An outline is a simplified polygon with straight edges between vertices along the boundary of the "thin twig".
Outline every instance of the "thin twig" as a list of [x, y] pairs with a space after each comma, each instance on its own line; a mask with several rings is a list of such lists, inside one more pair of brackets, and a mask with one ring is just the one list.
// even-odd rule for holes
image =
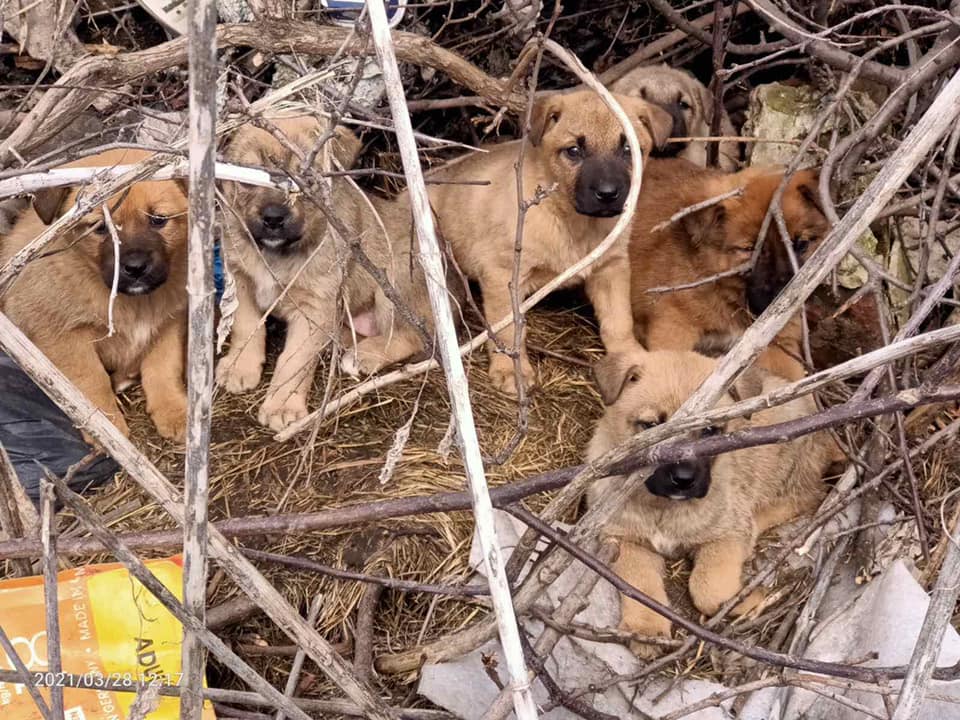
[[[42, 561], [46, 632], [47, 668], [55, 676], [62, 671], [60, 622], [59, 618], [58, 567], [57, 562], [55, 497], [54, 486], [46, 473], [40, 480], [41, 512], [41, 539], [44, 549]], [[55, 685], [51, 688], [50, 703], [50, 716], [52, 720], [64, 720], [64, 699], [62, 686]]]

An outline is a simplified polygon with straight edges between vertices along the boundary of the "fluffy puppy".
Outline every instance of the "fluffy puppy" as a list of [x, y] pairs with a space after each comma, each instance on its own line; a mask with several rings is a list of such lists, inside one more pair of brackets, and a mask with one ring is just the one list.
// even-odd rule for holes
[[[161, 436], [181, 440], [185, 429], [187, 400], [183, 379], [186, 330], [187, 198], [182, 184], [175, 181], [139, 181], [107, 202], [120, 239], [118, 258], [101, 208], [86, 215], [77, 227], [60, 237], [22, 271], [2, 301], [4, 311], [47, 356], [125, 435], [129, 431], [116, 402], [115, 391], [137, 376], [141, 376], [149, 413]], [[23, 211], [8, 234], [0, 239], [0, 267], [38, 236], [77, 199], [78, 189], [59, 188], [37, 192], [31, 207]], [[153, 155], [149, 152], [127, 149], [103, 152], [64, 167], [110, 166], [136, 163]], [[108, 330], [108, 309], [116, 270], [118, 294], [113, 304], [114, 334]]]
[[[609, 86], [612, 92], [643, 99], [663, 107], [673, 117], [672, 137], [696, 136], [709, 136], [713, 115], [713, 100], [706, 87], [689, 72], [664, 65], [635, 68]], [[668, 143], [664, 154], [676, 154], [702, 167], [707, 165], [707, 142], [695, 141], [686, 144]], [[720, 142], [719, 161], [720, 168], [727, 171], [735, 171], [739, 166], [739, 154], [738, 143], [731, 141]], [[736, 131], [725, 110], [722, 110], [720, 133], [726, 136], [736, 136]]]
[[[826, 492], [821, 478], [829, 465], [832, 447], [828, 434], [817, 433], [783, 443], [755, 447], [708, 458], [657, 467], [604, 534], [619, 541], [620, 553], [614, 567], [621, 577], [661, 603], [669, 604], [663, 583], [664, 558], [692, 555], [695, 560], [688, 587], [695, 607], [709, 616], [742, 588], [742, 566], [751, 556], [757, 536], [767, 529], [815, 508]], [[713, 371], [716, 361], [692, 351], [636, 352], [606, 356], [595, 368], [597, 383], [606, 408], [587, 449], [587, 459], [593, 461], [640, 431], [667, 421]], [[690, 434], [690, 438], [789, 421], [817, 411], [810, 396], [755, 413], [751, 418], [737, 419]], [[621, 628], [647, 635], [670, 635], [670, 621], [632, 600], [622, 597]], [[717, 406], [769, 392], [786, 381], [760, 369], [752, 369], [746, 372]], [[600, 479], [588, 492], [588, 502], [593, 502], [608, 486], [625, 481], [620, 475]], [[737, 608], [743, 613], [759, 601], [759, 593]], [[645, 655], [649, 648], [641, 645], [634, 649]]]
[[[644, 170], [644, 183], [630, 237], [631, 297], [637, 336], [650, 350], [665, 349], [691, 350], [704, 332], [742, 332], [767, 306], [793, 276], [792, 262], [774, 221], [770, 223], [758, 261], [749, 275], [731, 275], [687, 289], [653, 293], [647, 290], [685, 285], [729, 271], [750, 261], [771, 198], [784, 177], [782, 168], [750, 168], [731, 174], [699, 167], [683, 159], [652, 159]], [[782, 197], [782, 211], [797, 262], [802, 263], [829, 231], [829, 224], [815, 202], [817, 173], [806, 169], [793, 175]], [[798, 379], [806, 373], [801, 360], [801, 319], [795, 316], [758, 360], [758, 365], [789, 379]], [[741, 187], [743, 193], [669, 223], [669, 219], [681, 209]]]
[[[621, 126], [595, 93], [587, 91], [547, 96], [535, 104], [523, 162], [523, 202], [539, 193], [546, 194], [528, 207], [524, 220], [518, 292], [524, 298], [590, 252], [611, 231], [622, 208], [630, 186], [630, 157]], [[431, 180], [444, 182], [427, 187], [441, 234], [450, 245], [461, 271], [480, 284], [486, 319], [491, 324], [510, 314], [518, 211], [518, 198], [515, 165], [519, 158], [519, 142], [484, 146], [483, 151], [460, 159], [429, 175]], [[625, 233], [603, 257], [574, 282], [584, 282], [600, 324], [601, 337], [608, 351], [636, 347], [628, 303], [629, 274]], [[634, 122], [644, 155], [667, 139], [672, 121], [666, 112], [639, 99], [617, 98]], [[513, 360], [489, 343], [489, 374], [494, 387], [515, 395], [518, 380], [532, 386], [536, 377], [521, 340], [522, 378], [515, 378]], [[514, 329], [511, 324], [496, 334], [502, 346], [514, 345]]]
[[[340, 301], [346, 309], [356, 334], [365, 336], [345, 359], [345, 367], [355, 373], [370, 373], [424, 350], [421, 334], [401, 319], [379, 285], [354, 259], [350, 247], [355, 242], [398, 291], [406, 304], [429, 327], [430, 310], [422, 272], [412, 250], [410, 209], [402, 204], [369, 198], [342, 176], [331, 179], [329, 203], [351, 235], [345, 238], [332, 231], [322, 211], [307, 199], [287, 195], [281, 190], [225, 182], [224, 238], [225, 258], [235, 278], [239, 305], [234, 319], [230, 349], [218, 363], [216, 380], [230, 392], [241, 393], [259, 385], [265, 356], [265, 328], [260, 318], [267, 312], [287, 321], [286, 340], [257, 420], [277, 432], [307, 414], [307, 398], [321, 350], [341, 332]], [[246, 125], [234, 134], [224, 157], [230, 162], [293, 172], [329, 129], [329, 121], [311, 116], [283, 116], [270, 120], [286, 142], [265, 130]], [[316, 157], [315, 168], [324, 172], [352, 166], [361, 147], [358, 137], [340, 126]]]

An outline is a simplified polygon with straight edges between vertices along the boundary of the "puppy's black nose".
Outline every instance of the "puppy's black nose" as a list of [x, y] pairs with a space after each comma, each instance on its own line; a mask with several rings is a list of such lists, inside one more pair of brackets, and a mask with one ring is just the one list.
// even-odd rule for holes
[[619, 198], [621, 193], [621, 189], [617, 184], [610, 182], [598, 184], [594, 188], [594, 194], [597, 200], [603, 203], [611, 203], [616, 202]]
[[681, 489], [688, 489], [694, 482], [696, 475], [696, 469], [693, 465], [685, 463], [675, 465], [671, 469], [671, 479], [675, 486]]
[[264, 226], [270, 229], [281, 229], [290, 214], [289, 209], [284, 205], [272, 204], [264, 207], [261, 212], [261, 219]]
[[148, 252], [135, 250], [127, 253], [121, 254], [120, 267], [123, 274], [130, 278], [136, 279], [145, 275], [150, 266], [151, 258]]

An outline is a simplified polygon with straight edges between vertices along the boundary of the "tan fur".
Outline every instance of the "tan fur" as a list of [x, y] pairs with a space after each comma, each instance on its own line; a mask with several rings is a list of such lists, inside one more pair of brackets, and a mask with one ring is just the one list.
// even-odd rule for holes
[[[113, 240], [92, 230], [104, 220], [100, 209], [86, 215], [76, 228], [57, 240], [38, 258], [27, 265], [2, 300], [3, 310], [75, 385], [125, 434], [130, 433], [116, 402], [111, 377], [116, 385], [141, 375], [149, 412], [161, 436], [174, 439], [183, 438], [187, 404], [183, 378], [186, 329], [187, 199], [180, 184], [174, 181], [139, 182], [109, 200], [110, 213], [119, 231], [121, 244], [139, 233], [148, 232], [148, 215], [169, 216], [168, 224], [160, 230], [169, 260], [168, 280], [146, 296], [118, 295], [114, 305], [115, 335], [108, 337], [108, 310], [110, 290], [100, 273], [101, 246]], [[47, 229], [35, 208], [23, 211], [10, 233], [0, 239], [0, 266]], [[136, 163], [152, 155], [144, 150], [115, 150], [84, 158], [65, 167], [107, 166]], [[54, 191], [38, 194], [35, 204], [51, 219], [76, 201], [76, 189], [64, 194]]]
[[[775, 224], [771, 223], [758, 264], [749, 278], [737, 274], [697, 287], [663, 293], [647, 293], [651, 287], [670, 287], [690, 283], [734, 268], [750, 261], [766, 210], [783, 176], [782, 168], [750, 168], [732, 174], [701, 168], [681, 159], [653, 159], [647, 165], [635, 222], [632, 226], [630, 244], [632, 305], [637, 336], [649, 349], [691, 350], [706, 331], [744, 331], [753, 320], [746, 301], [748, 284], [772, 284], [790, 271], [785, 249]], [[791, 237], [803, 238], [809, 245], [797, 258], [800, 262], [812, 252], [830, 229], [826, 219], [800, 188], [816, 188], [816, 175], [811, 171], [799, 171], [791, 180], [782, 198], [783, 215]], [[801, 319], [795, 316], [759, 359], [758, 365], [789, 379], [798, 379], [806, 374], [801, 360]], [[743, 186], [744, 196], [731, 198], [679, 220], [656, 232], [652, 230], [683, 208]]]
[[[756, 447], [723, 454], [710, 461], [712, 479], [707, 494], [699, 499], [675, 500], [654, 495], [643, 485], [604, 534], [620, 541], [621, 551], [616, 567], [619, 574], [640, 589], [666, 604], [662, 578], [664, 558], [692, 555], [695, 563], [688, 586], [695, 606], [709, 616], [741, 589], [742, 566], [752, 553], [757, 536], [765, 530], [815, 508], [825, 493], [822, 477], [829, 464], [832, 445], [827, 434], [817, 433], [783, 443]], [[595, 460], [636, 433], [639, 422], [656, 424], [670, 418], [714, 369], [716, 361], [693, 352], [638, 352], [608, 356], [596, 366], [597, 379], [608, 405], [589, 444], [586, 459]], [[816, 412], [814, 401], [808, 396], [731, 421], [721, 428], [726, 432], [789, 421]], [[621, 627], [646, 635], [669, 635], [670, 623], [651, 611], [624, 596]], [[765, 371], [751, 369], [735, 384], [734, 392], [739, 399], [768, 392], [784, 384], [784, 380]], [[588, 491], [588, 502], [593, 502], [609, 485], [624, 482], [619, 475], [598, 480]], [[755, 595], [738, 608], [747, 611], [759, 598]], [[717, 406], [731, 405], [735, 397], [728, 393]], [[637, 650], [644, 653], [649, 649], [640, 645]]]
[[[383, 200], [370, 199], [385, 226], [380, 226], [364, 194], [342, 177], [331, 180], [330, 205], [355, 237], [335, 238], [321, 210], [305, 200], [285, 197], [281, 191], [226, 183], [224, 190], [230, 206], [224, 209], [224, 248], [228, 263], [236, 278], [239, 304], [232, 331], [231, 347], [218, 364], [217, 381], [233, 394], [243, 392], [259, 385], [265, 356], [265, 329], [260, 317], [267, 311], [287, 321], [286, 341], [258, 417], [260, 423], [278, 431], [307, 414], [307, 398], [321, 350], [340, 332], [339, 300], [359, 326], [375, 324], [378, 334], [363, 339], [344, 359], [345, 369], [369, 374], [424, 350], [418, 331], [394, 316], [394, 307], [375, 280], [354, 261], [348, 244], [356, 239], [374, 265], [383, 269], [408, 306], [429, 325], [430, 311], [421, 269], [412, 249], [411, 220], [408, 206]], [[246, 225], [269, 203], [288, 203], [292, 213], [306, 223], [303, 238], [294, 250], [284, 254], [259, 249], [251, 237]], [[229, 162], [298, 171], [300, 159], [286, 149], [272, 133], [247, 125], [235, 133], [225, 154]], [[274, 117], [271, 121], [296, 148], [309, 152], [329, 125], [313, 117]], [[345, 128], [339, 128], [329, 145], [340, 167], [352, 167], [360, 148], [359, 140]], [[316, 166], [322, 170], [333, 169], [331, 150], [326, 149], [317, 155]]]
[[[520, 295], [524, 298], [580, 259], [602, 241], [615, 224], [617, 217], [596, 217], [578, 213], [573, 200], [579, 169], [562, 154], [563, 149], [576, 144], [579, 136], [593, 152], [614, 154], [622, 148], [622, 128], [598, 97], [589, 91], [545, 97], [536, 104], [523, 163], [523, 198], [532, 198], [538, 188], [556, 188], [541, 202], [530, 207], [525, 216], [519, 282]], [[489, 181], [489, 185], [433, 184], [427, 187], [443, 238], [448, 242], [463, 273], [480, 283], [487, 322], [494, 323], [512, 312], [510, 289], [514, 265], [518, 207], [515, 165], [518, 159], [519, 142], [485, 146], [486, 152], [469, 155], [431, 174], [429, 179], [449, 181]], [[609, 351], [637, 346], [630, 329], [632, 321], [628, 304], [629, 273], [624, 236], [598, 262], [569, 284], [583, 282], [600, 322], [601, 338]], [[666, 138], [671, 123], [666, 113], [637, 99], [619, 98], [633, 120], [645, 155]], [[489, 343], [490, 376], [494, 386], [507, 393], [516, 394], [513, 360]], [[522, 382], [531, 386], [536, 378], [521, 339]], [[511, 324], [496, 335], [507, 349], [514, 346], [514, 329]]]
[[[635, 68], [609, 86], [611, 90], [619, 94], [640, 98], [663, 106], [678, 105], [682, 112], [688, 136], [710, 136], [714, 103], [708, 89], [690, 73], [665, 65], [647, 66]], [[720, 142], [719, 167], [727, 171], [733, 171], [739, 168], [738, 142]], [[702, 167], [707, 166], [707, 142], [690, 142], [678, 155]], [[736, 136], [736, 131], [726, 111], [722, 110], [720, 134], [726, 136]]]

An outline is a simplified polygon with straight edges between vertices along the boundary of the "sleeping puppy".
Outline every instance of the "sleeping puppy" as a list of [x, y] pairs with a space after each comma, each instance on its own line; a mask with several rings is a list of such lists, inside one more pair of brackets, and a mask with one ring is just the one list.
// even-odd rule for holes
[[[234, 319], [229, 350], [217, 364], [217, 381], [231, 393], [241, 393], [259, 385], [265, 358], [265, 329], [262, 318], [267, 312], [287, 321], [286, 340], [257, 419], [276, 432], [307, 415], [307, 399], [321, 351], [341, 332], [340, 303], [347, 310], [348, 320], [356, 334], [365, 336], [343, 361], [352, 373], [370, 373], [425, 350], [419, 331], [401, 320], [379, 284], [354, 259], [349, 246], [357, 242], [374, 266], [382, 270], [408, 306], [430, 328], [431, 316], [424, 278], [411, 244], [411, 213], [406, 205], [368, 197], [342, 176], [332, 178], [328, 202], [351, 233], [345, 238], [332, 230], [321, 210], [308, 199], [288, 195], [280, 190], [228, 182], [223, 184], [228, 206], [224, 210], [224, 246], [227, 263], [235, 278], [239, 306]], [[302, 160], [270, 132], [246, 125], [234, 133], [224, 157], [230, 162], [292, 172], [298, 171]], [[308, 153], [329, 128], [328, 120], [304, 115], [274, 117], [269, 122], [302, 154]], [[352, 167], [361, 146], [357, 136], [340, 126], [316, 157], [315, 169], [322, 172]]]
[[[673, 120], [671, 137], [698, 136], [710, 136], [714, 104], [707, 88], [689, 72], [664, 65], [635, 68], [609, 86], [612, 91], [619, 94], [640, 98], [658, 105], [670, 113]], [[664, 153], [676, 154], [702, 167], [707, 166], [707, 142], [695, 141], [687, 144], [671, 143], [666, 146]], [[739, 146], [735, 141], [720, 142], [719, 167], [727, 171], [735, 171], [739, 166]], [[737, 132], [725, 110], [721, 110], [720, 135], [735, 136]]]
[[[184, 186], [176, 181], [139, 181], [110, 199], [107, 204], [119, 237], [119, 259], [100, 208], [89, 213], [75, 228], [52, 242], [42, 255], [27, 265], [1, 300], [4, 312], [125, 435], [129, 430], [117, 404], [115, 392], [140, 375], [149, 412], [161, 436], [181, 440], [185, 430], [187, 402], [183, 379], [186, 333], [187, 201]], [[30, 207], [15, 220], [12, 230], [0, 239], [0, 267], [44, 231], [46, 227], [76, 202], [79, 188], [58, 188], [37, 192]], [[134, 164], [154, 154], [125, 148], [90, 156], [64, 167], [90, 167]], [[114, 333], [109, 334], [108, 311], [115, 271], [118, 294], [113, 304]]]
[[[663, 604], [668, 604], [663, 580], [664, 558], [692, 555], [694, 563], [688, 587], [695, 607], [710, 616], [742, 588], [742, 566], [751, 556], [757, 536], [765, 530], [816, 508], [826, 492], [822, 477], [830, 462], [833, 444], [828, 434], [816, 433], [783, 443], [760, 446], [656, 468], [605, 533], [619, 542], [620, 552], [614, 568], [622, 578]], [[593, 461], [640, 431], [667, 421], [712, 372], [717, 361], [692, 351], [636, 352], [606, 356], [595, 367], [596, 379], [606, 409], [589, 444], [586, 459]], [[817, 411], [811, 396], [805, 397], [690, 434], [688, 439], [797, 419]], [[621, 628], [646, 635], [670, 635], [670, 621], [625, 596], [622, 600]], [[764, 370], [752, 369], [743, 374], [717, 407], [766, 393], [786, 383]], [[591, 503], [612, 483], [624, 482], [622, 477], [612, 475], [595, 483], [587, 493]], [[737, 610], [744, 613], [760, 600], [759, 594], [749, 597]], [[645, 655], [653, 649], [641, 645], [633, 649]]]
[[[512, 313], [511, 287], [515, 262], [519, 262], [519, 297], [528, 296], [592, 251], [614, 227], [629, 191], [631, 164], [622, 126], [597, 95], [587, 90], [541, 97], [533, 108], [530, 132], [523, 159], [523, 202], [542, 194], [525, 212], [521, 253], [515, 251], [519, 202], [515, 168], [519, 158], [520, 142], [497, 143], [452, 162], [428, 176], [430, 180], [444, 182], [428, 185], [429, 198], [441, 233], [448, 243], [463, 274], [479, 282], [487, 322], [493, 324]], [[629, 305], [629, 273], [625, 232], [602, 258], [569, 284], [583, 282], [600, 324], [601, 338], [607, 351], [636, 348]], [[672, 121], [665, 111], [640, 99], [617, 98], [634, 124], [644, 156], [667, 139]], [[522, 339], [518, 349], [523, 377], [515, 378], [513, 359], [489, 342], [489, 375], [494, 387], [508, 394], [517, 394], [517, 381], [531, 387], [536, 378]], [[496, 334], [501, 345], [510, 348], [514, 343], [514, 327], [510, 324]]]
[[[686, 289], [649, 293], [650, 288], [667, 288], [690, 284], [728, 272], [749, 262], [772, 197], [783, 178], [783, 168], [749, 168], [733, 174], [702, 168], [680, 158], [651, 160], [645, 167], [643, 188], [630, 238], [631, 299], [637, 337], [650, 349], [692, 350], [704, 332], [740, 333], [764, 310], [794, 275], [791, 260], [775, 222], [770, 223], [757, 263], [748, 274], [732, 274]], [[809, 169], [794, 173], [780, 201], [795, 258], [800, 265], [816, 248], [831, 228], [816, 202], [817, 173]], [[759, 365], [790, 380], [800, 379], [806, 373], [801, 361], [802, 331], [799, 317], [794, 317], [757, 361]], [[670, 223], [669, 219], [682, 209], [741, 187], [743, 195], [731, 197]]]

